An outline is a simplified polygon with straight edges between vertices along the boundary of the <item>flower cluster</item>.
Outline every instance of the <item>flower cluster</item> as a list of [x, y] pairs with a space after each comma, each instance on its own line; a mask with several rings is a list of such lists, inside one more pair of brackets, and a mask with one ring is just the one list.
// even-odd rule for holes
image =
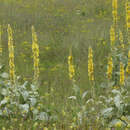
[[32, 27], [32, 49], [33, 55], [34, 69], [34, 82], [38, 82], [37, 81], [39, 77], [39, 72], [40, 74], [39, 69], [39, 47], [38, 45], [37, 36], [33, 25]]
[[73, 63], [72, 52], [70, 50], [70, 55], [68, 56], [68, 60], [69, 72], [69, 76], [70, 80], [74, 80], [73, 79], [75, 75], [75, 71]]
[[112, 77], [113, 65], [112, 57], [109, 57], [108, 60], [107, 73], [108, 80], [109, 79], [113, 78]]
[[94, 80], [94, 71], [93, 58], [93, 51], [91, 47], [89, 47], [88, 60], [88, 72], [89, 80], [92, 81]]
[[13, 39], [13, 33], [12, 29], [10, 25], [8, 25], [8, 44], [9, 58], [9, 68], [10, 66], [9, 70], [10, 74], [10, 79], [11, 83], [13, 83], [14, 85], [15, 81], [15, 70], [14, 57], [14, 52]]

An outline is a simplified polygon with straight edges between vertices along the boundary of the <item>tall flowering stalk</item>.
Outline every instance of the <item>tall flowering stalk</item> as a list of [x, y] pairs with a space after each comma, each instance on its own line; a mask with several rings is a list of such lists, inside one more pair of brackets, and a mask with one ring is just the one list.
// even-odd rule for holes
[[15, 70], [14, 57], [14, 52], [13, 39], [13, 32], [11, 27], [8, 23], [8, 30], [7, 28], [8, 34], [8, 44], [9, 58], [9, 68], [10, 76], [10, 80], [12, 84], [15, 84]]
[[124, 66], [122, 62], [120, 62], [120, 85], [124, 85]]
[[128, 44], [130, 44], [130, 1], [127, 0], [126, 3], [125, 7], [126, 9], [126, 20], [127, 34], [128, 40]]
[[118, 26], [117, 25], [117, 0], [112, 0], [112, 10], [113, 22], [114, 27]]
[[94, 99], [95, 99], [95, 95], [94, 82], [94, 69], [93, 56], [93, 51], [91, 47], [89, 47], [88, 58], [88, 72], [89, 80], [92, 82], [90, 82], [92, 86], [91, 89], [91, 94]]
[[108, 62], [107, 71], [107, 75], [108, 79], [111, 79], [112, 77], [113, 68], [113, 64], [112, 57], [108, 57]]
[[39, 47], [37, 37], [37, 35], [35, 31], [34, 26], [32, 26], [32, 45], [33, 59], [33, 64], [34, 68], [33, 66], [34, 70], [34, 82], [37, 83], [39, 76], [40, 71], [39, 68]]
[[111, 26], [110, 31], [110, 42], [112, 47], [115, 43], [115, 38], [116, 40], [115, 36], [116, 38], [115, 30], [113, 26]]
[[91, 47], [89, 47], [88, 60], [88, 73], [89, 79], [90, 81], [94, 81], [94, 71], [93, 58], [93, 51]]
[[74, 82], [75, 71], [73, 63], [72, 51], [70, 49], [70, 53], [68, 57], [68, 62], [69, 76], [70, 80], [73, 80]]
[[127, 31], [129, 31], [130, 27], [130, 2], [127, 0], [126, 3], [125, 7], [126, 9], [126, 21]]
[[0, 55], [2, 55], [2, 26], [0, 24]]
[[130, 75], [130, 51], [129, 49], [128, 56], [128, 61], [126, 71], [127, 74]]

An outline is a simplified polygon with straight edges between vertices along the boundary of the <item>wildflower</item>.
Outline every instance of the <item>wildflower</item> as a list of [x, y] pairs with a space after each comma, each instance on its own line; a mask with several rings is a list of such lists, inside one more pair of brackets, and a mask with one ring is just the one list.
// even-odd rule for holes
[[117, 0], [112, 0], [112, 10], [113, 8], [112, 14], [113, 18], [113, 22], [114, 28], [117, 24]]
[[0, 55], [2, 55], [2, 26], [0, 24]]
[[20, 127], [24, 126], [22, 125], [24, 124], [19, 124]]
[[70, 80], [74, 80], [75, 72], [74, 65], [73, 65], [72, 52], [70, 50], [70, 55], [68, 56], [68, 60], [69, 72], [69, 76]]
[[14, 52], [13, 39], [13, 35], [12, 37], [13, 33], [12, 29], [10, 25], [8, 25], [8, 43], [9, 57], [9, 65], [10, 69], [9, 67], [10, 71], [10, 80], [13, 85], [15, 82], [15, 71], [14, 58]]
[[126, 71], [129, 76], [130, 72], [130, 51], [129, 49], [128, 56], [128, 61]]
[[108, 80], [109, 79], [113, 78], [112, 77], [113, 65], [112, 57], [109, 57], [108, 60], [107, 73]]
[[39, 110], [42, 108], [39, 106], [36, 108]]
[[124, 66], [122, 62], [120, 62], [120, 84], [123, 85], [124, 85]]
[[126, 9], [126, 21], [127, 31], [129, 31], [130, 25], [130, 2], [127, 0], [126, 3], [125, 7]]
[[33, 126], [35, 129], [38, 125], [38, 123], [36, 121]]
[[127, 124], [127, 128], [130, 128], [130, 123], [129, 125], [130, 122], [127, 116], [123, 116], [122, 115], [121, 120], [125, 121], [128, 125]]
[[93, 58], [93, 51], [91, 47], [89, 47], [88, 60], [88, 72], [89, 80], [92, 81], [94, 80], [94, 71]]
[[48, 128], [46, 127], [44, 127], [43, 130], [48, 130]]
[[130, 128], [130, 124], [129, 125], [128, 123], [127, 128]]
[[113, 89], [119, 89], [119, 86], [113, 86]]
[[116, 38], [115, 30], [113, 26], [111, 26], [110, 31], [110, 38], [111, 46], [113, 46], [115, 42], [115, 36]]
[[118, 128], [122, 127], [122, 121], [118, 121], [115, 125], [115, 127], [119, 127]]
[[70, 129], [73, 129], [74, 128], [72, 124], [70, 127]]
[[3, 112], [5, 114], [8, 112], [4, 109]]
[[2, 130], [6, 130], [6, 128], [4, 127], [2, 127]]
[[32, 28], [32, 48], [33, 56], [34, 70], [34, 82], [37, 82], [39, 77], [39, 72], [40, 74], [39, 69], [39, 48], [37, 40], [37, 36], [33, 25]]

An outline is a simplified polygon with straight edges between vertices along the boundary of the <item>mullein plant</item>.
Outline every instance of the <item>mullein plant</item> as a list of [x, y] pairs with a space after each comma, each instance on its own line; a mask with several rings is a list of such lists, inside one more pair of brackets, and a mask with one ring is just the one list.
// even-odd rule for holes
[[94, 69], [93, 56], [93, 51], [91, 47], [89, 47], [88, 56], [88, 74], [89, 80], [92, 85], [92, 90], [91, 88], [92, 94], [93, 99], [95, 97], [94, 84]]
[[130, 2], [127, 0], [126, 1], [125, 7], [126, 11], [126, 23], [127, 33], [128, 43], [130, 46]]
[[68, 57], [68, 65], [69, 75], [69, 79], [74, 82], [75, 82], [74, 78], [75, 74], [75, 71], [73, 63], [72, 50], [70, 48], [70, 53]]
[[15, 84], [15, 70], [14, 57], [14, 52], [13, 39], [13, 32], [11, 27], [8, 23], [8, 30], [7, 28], [8, 34], [8, 44], [9, 58], [9, 70], [10, 76], [10, 80], [12, 84]]
[[116, 41], [117, 33], [116, 35], [117, 27], [117, 21], [118, 23], [117, 15], [117, 2], [119, 1], [115, 0], [112, 0], [112, 16], [113, 22], [110, 28], [110, 41], [112, 49], [113, 49]]
[[125, 82], [124, 67], [124, 66], [122, 62], [120, 62], [120, 85], [123, 86], [124, 86]]
[[93, 58], [93, 51], [91, 47], [89, 47], [88, 60], [88, 73], [89, 79], [90, 81], [94, 81], [94, 71]]
[[109, 56], [108, 59], [107, 72], [107, 77], [109, 80], [112, 79], [113, 66], [113, 61], [111, 56]]
[[130, 27], [130, 2], [127, 0], [125, 5], [126, 13], [126, 21], [127, 31], [129, 31]]
[[38, 84], [37, 83], [39, 78], [40, 69], [39, 71], [39, 47], [37, 37], [37, 35], [35, 31], [34, 26], [32, 26], [32, 45], [33, 59], [33, 63], [34, 75], [34, 79], [33, 77], [34, 83]]
[[115, 28], [112, 26], [111, 25], [110, 32], [110, 39], [111, 47], [113, 47], [115, 43], [116, 36], [115, 32]]
[[128, 60], [127, 64], [126, 71], [127, 76], [130, 75], [130, 51], [129, 49], [128, 56]]
[[0, 56], [2, 56], [2, 26], [0, 24]]
[[117, 2], [119, 1], [115, 0], [112, 0], [112, 11], [113, 23], [114, 28], [116, 29], [117, 23]]

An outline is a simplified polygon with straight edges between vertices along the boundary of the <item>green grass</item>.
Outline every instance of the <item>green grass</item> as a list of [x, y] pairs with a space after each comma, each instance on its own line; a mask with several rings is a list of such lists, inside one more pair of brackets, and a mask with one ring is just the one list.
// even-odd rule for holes
[[[97, 95], [99, 95], [105, 91], [100, 86], [101, 83], [106, 81], [107, 60], [110, 50], [109, 30], [112, 23], [112, 11], [111, 0], [44, 0], [10, 0], [6, 1], [0, 0], [0, 23], [2, 26], [3, 33], [2, 34], [2, 39], [3, 53], [1, 62], [5, 65], [5, 69], [8, 73], [8, 51], [7, 24], [11, 24], [11, 26], [14, 32], [13, 37], [14, 35], [15, 56], [16, 74], [21, 76], [23, 79], [27, 80], [32, 81], [33, 73], [33, 62], [31, 46], [32, 39], [31, 36], [31, 27], [33, 24], [37, 33], [40, 52], [40, 67], [39, 90], [41, 95], [45, 96], [45, 101], [42, 101], [46, 108], [52, 109], [52, 113], [58, 114], [58, 120], [55, 124], [57, 125], [57, 129], [69, 130], [72, 122], [73, 117], [76, 117], [76, 112], [79, 108], [78, 107], [76, 111], [73, 107], [77, 107], [80, 105], [68, 100], [68, 97], [74, 94], [72, 82], [69, 80], [67, 58], [69, 54], [69, 48], [72, 47], [72, 51], [74, 62], [76, 74], [75, 78], [76, 82], [80, 88], [81, 93], [87, 90], [90, 90], [91, 86], [89, 82], [88, 75], [87, 67], [88, 61], [88, 47], [92, 46], [94, 54], [94, 63], [96, 91]], [[119, 0], [118, 3], [119, 6], [118, 11], [119, 14], [118, 21], [119, 28], [123, 31], [125, 43], [126, 43], [125, 13], [124, 1]], [[52, 130], [52, 124], [46, 124], [45, 122], [41, 128], [44, 126], [50, 127]], [[66, 113], [64, 117], [62, 114], [64, 109]], [[33, 122], [28, 129], [32, 129]], [[78, 129], [85, 129], [85, 126]], [[46, 97], [47, 92], [50, 95]], [[7, 124], [12, 124], [7, 121]], [[15, 128], [19, 130], [19, 127]], [[105, 45], [102, 43], [106, 43]], [[25, 125], [25, 129], [27, 129]], [[34, 130], [37, 128], [33, 128]]]

